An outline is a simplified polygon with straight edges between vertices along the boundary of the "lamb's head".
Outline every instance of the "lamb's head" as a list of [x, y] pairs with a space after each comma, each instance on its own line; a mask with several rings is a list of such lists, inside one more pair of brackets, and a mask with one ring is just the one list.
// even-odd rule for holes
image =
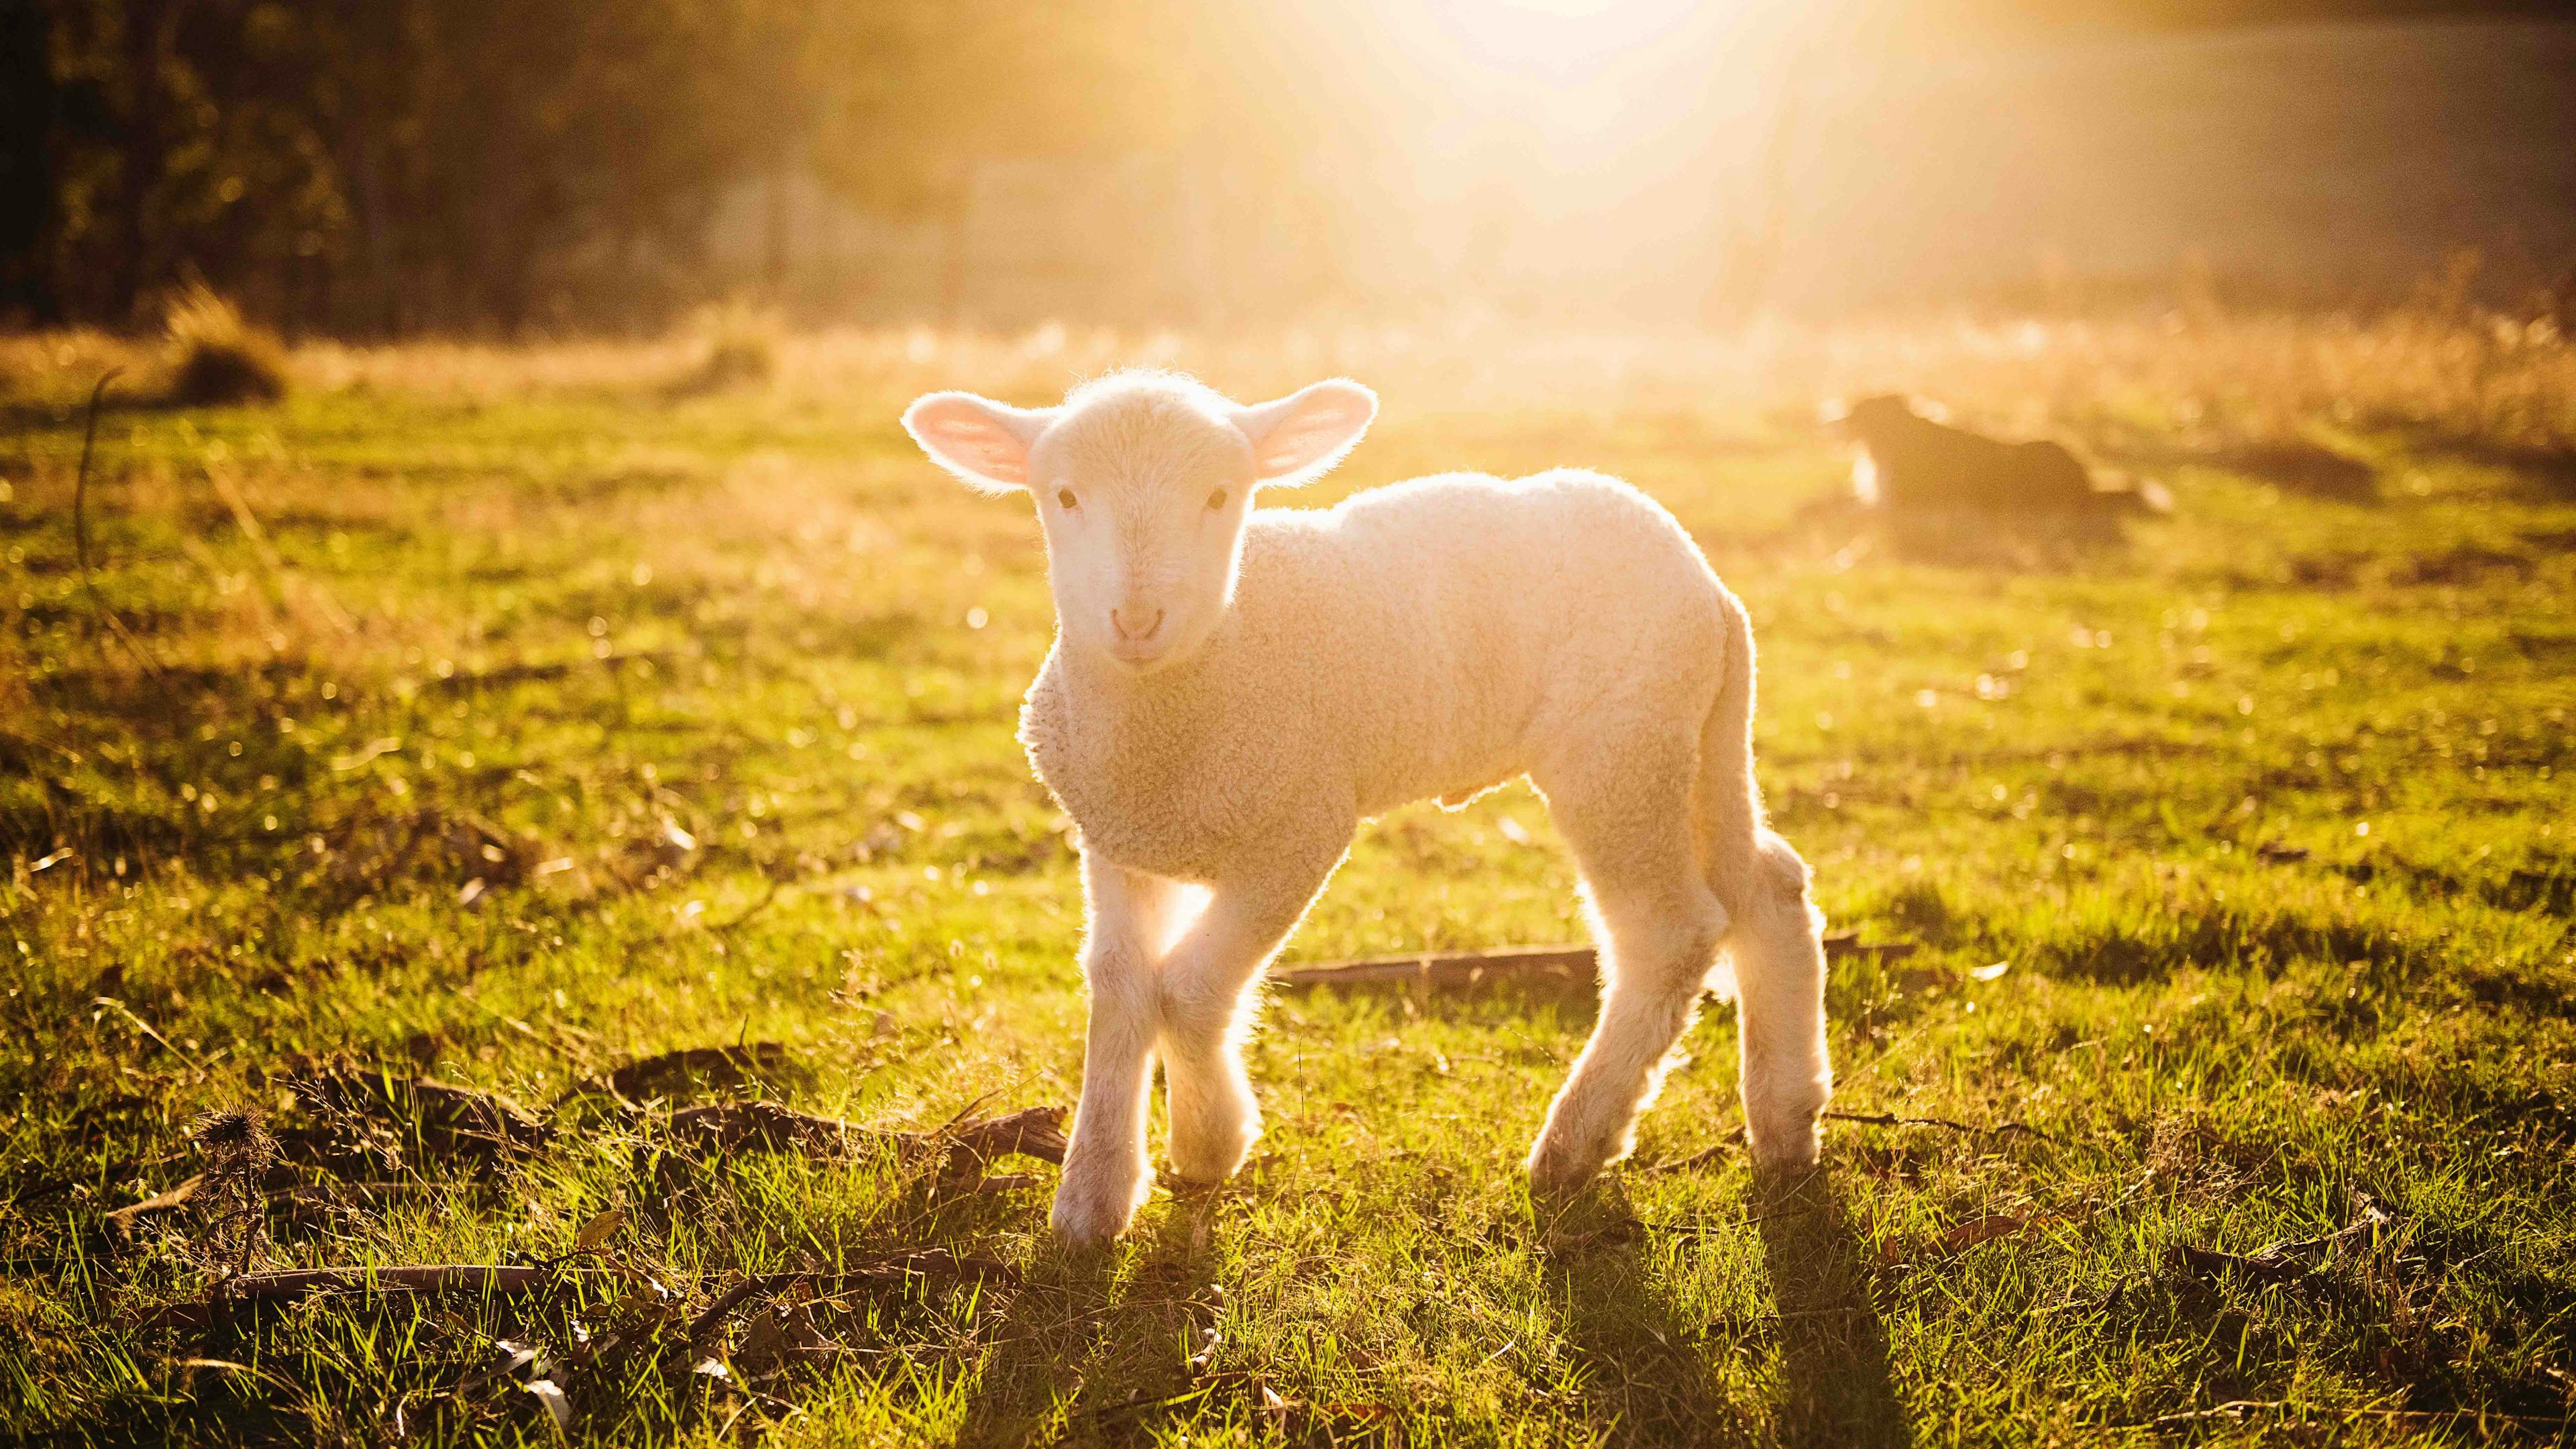
[[934, 461], [970, 485], [987, 491], [1024, 490], [1034, 494], [1048, 549], [1051, 583], [1065, 644], [1142, 674], [1189, 659], [1218, 626], [1231, 602], [1253, 489], [1302, 483], [1322, 475], [1355, 444], [1375, 415], [1375, 394], [1347, 379], [1320, 382], [1273, 402], [1241, 407], [1185, 376], [1123, 372], [1084, 385], [1053, 409], [1020, 409], [956, 391], [926, 395], [904, 413], [903, 425]]

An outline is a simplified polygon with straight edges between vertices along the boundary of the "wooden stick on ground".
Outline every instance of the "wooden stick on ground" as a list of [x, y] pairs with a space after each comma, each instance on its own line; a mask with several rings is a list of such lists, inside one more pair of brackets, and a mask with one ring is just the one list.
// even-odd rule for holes
[[371, 1288], [405, 1291], [523, 1293], [541, 1286], [557, 1277], [557, 1269], [538, 1265], [389, 1265], [373, 1267], [288, 1270], [237, 1276], [219, 1284], [215, 1294], [221, 1299], [267, 1301], [298, 1298], [312, 1292], [361, 1290]]
[[888, 1146], [900, 1154], [946, 1153], [953, 1167], [1015, 1153], [1061, 1164], [1066, 1144], [1061, 1128], [1065, 1108], [1045, 1106], [925, 1132], [863, 1128], [840, 1120], [799, 1112], [770, 1101], [710, 1104], [682, 1109], [669, 1117], [670, 1135], [681, 1152], [723, 1154], [751, 1148], [788, 1149], [835, 1155]]
[[[1888, 1127], [1913, 1126], [1933, 1127], [1974, 1135], [2006, 1135], [2018, 1133], [2057, 1145], [2059, 1139], [2042, 1130], [2017, 1121], [2010, 1121], [1990, 1126], [1980, 1126], [1950, 1119], [1847, 1112], [1828, 1110], [1820, 1115], [1827, 1120]], [[1716, 1160], [1741, 1144], [1743, 1134], [1740, 1127], [1721, 1142], [1679, 1159], [1643, 1167], [1641, 1171], [1651, 1176], [1690, 1170]]]
[[[1416, 953], [1333, 962], [1274, 970], [1267, 979], [1282, 990], [1396, 988], [1471, 990], [1506, 983], [1560, 987], [1569, 991], [1589, 991], [1596, 981], [1597, 961], [1595, 947], [1586, 944], [1503, 948], [1481, 951]], [[1829, 958], [1902, 959], [1919, 949], [1913, 942], [1861, 943], [1853, 932], [1830, 933], [1824, 941]]]

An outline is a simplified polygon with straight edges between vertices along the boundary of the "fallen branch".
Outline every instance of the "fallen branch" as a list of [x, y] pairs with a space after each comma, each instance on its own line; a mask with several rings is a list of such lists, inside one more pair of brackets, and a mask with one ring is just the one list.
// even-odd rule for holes
[[323, 1064], [288, 1073], [285, 1083], [322, 1116], [385, 1123], [416, 1133], [421, 1145], [435, 1152], [459, 1152], [488, 1157], [531, 1151], [545, 1147], [554, 1140], [555, 1130], [506, 1097], [487, 1091], [348, 1065]]
[[901, 1156], [945, 1155], [945, 1170], [955, 1170], [1014, 1153], [1061, 1164], [1066, 1144], [1061, 1128], [1065, 1108], [1037, 1106], [996, 1118], [959, 1123], [926, 1132], [859, 1127], [841, 1120], [799, 1112], [772, 1102], [713, 1103], [676, 1111], [669, 1120], [671, 1138], [686, 1155], [723, 1155], [750, 1149], [795, 1150], [817, 1155], [847, 1156], [873, 1149], [890, 1149]]
[[527, 1292], [553, 1281], [558, 1269], [543, 1265], [392, 1265], [376, 1267], [290, 1270], [235, 1276], [218, 1285], [213, 1296], [219, 1300], [268, 1301], [299, 1298], [313, 1292], [338, 1292], [370, 1289], [429, 1292], [482, 1292], [506, 1294]]
[[[1475, 990], [1494, 983], [1533, 984], [1588, 992], [1597, 980], [1597, 948], [1587, 944], [1504, 948], [1480, 951], [1415, 953], [1332, 962], [1272, 971], [1267, 980], [1281, 990], [1362, 989], [1373, 987], [1420, 987], [1427, 990]], [[1902, 959], [1920, 949], [1914, 942], [1861, 943], [1853, 932], [1835, 932], [1824, 937], [1827, 955], [1832, 958]]]
[[1351, 960], [1273, 971], [1268, 979], [1281, 990], [1350, 989], [1378, 986], [1475, 989], [1491, 982], [1537, 983], [1588, 989], [1595, 981], [1596, 957], [1593, 946], [1573, 946], [1508, 948], [1484, 952], [1428, 953]]

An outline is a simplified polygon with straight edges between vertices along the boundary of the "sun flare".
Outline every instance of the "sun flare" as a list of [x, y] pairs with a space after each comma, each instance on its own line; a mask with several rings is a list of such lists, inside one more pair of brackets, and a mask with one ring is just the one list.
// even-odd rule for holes
[[1434, 0], [1446, 28], [1464, 53], [1486, 64], [1559, 82], [1579, 82], [1611, 68], [1616, 61], [1650, 48], [1692, 23], [1738, 6], [1697, 4], [1690, 0]]

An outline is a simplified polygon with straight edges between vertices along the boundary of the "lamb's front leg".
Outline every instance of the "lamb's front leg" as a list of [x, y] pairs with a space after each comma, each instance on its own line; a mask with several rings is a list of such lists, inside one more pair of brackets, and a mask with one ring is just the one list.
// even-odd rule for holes
[[1056, 1235], [1080, 1247], [1106, 1242], [1123, 1231], [1153, 1183], [1146, 1153], [1147, 1105], [1158, 1024], [1158, 961], [1184, 888], [1176, 883], [1122, 867], [1086, 852], [1083, 862], [1087, 920], [1082, 965], [1089, 992], [1089, 1016], [1082, 1091], [1050, 1220]]
[[1292, 930], [1338, 860], [1346, 836], [1328, 855], [1321, 852], [1219, 882], [1204, 912], [1166, 957], [1160, 977], [1161, 1042], [1171, 1117], [1170, 1161], [1181, 1178], [1203, 1183], [1221, 1182], [1233, 1174], [1260, 1133], [1260, 1117], [1240, 1052], [1251, 1026], [1253, 985], [1262, 968]]

